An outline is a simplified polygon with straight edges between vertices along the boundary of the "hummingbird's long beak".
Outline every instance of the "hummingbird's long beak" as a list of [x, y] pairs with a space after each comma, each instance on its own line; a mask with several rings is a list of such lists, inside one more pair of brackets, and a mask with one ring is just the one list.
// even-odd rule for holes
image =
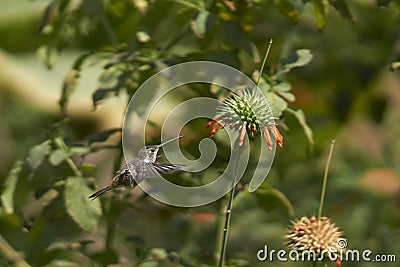
[[164, 142], [165, 143], [161, 143], [160, 145], [158, 145], [159, 148], [170, 142], [180, 138], [185, 137], [183, 135], [181, 136], [179, 136]]

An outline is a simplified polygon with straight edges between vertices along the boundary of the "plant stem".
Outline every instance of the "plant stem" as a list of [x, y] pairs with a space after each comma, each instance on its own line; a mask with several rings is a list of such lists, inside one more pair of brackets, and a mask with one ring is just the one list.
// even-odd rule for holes
[[218, 240], [217, 246], [219, 247], [219, 251], [218, 252], [219, 256], [218, 267], [223, 267], [225, 263], [225, 257], [227, 242], [228, 235], [229, 231], [230, 221], [232, 211], [233, 197], [234, 199], [235, 189], [236, 173], [237, 171], [238, 161], [240, 157], [241, 153], [243, 149], [242, 146], [238, 146], [239, 141], [239, 137], [238, 137], [234, 145], [234, 146], [238, 148], [239, 149], [234, 149], [233, 160], [234, 171], [232, 177], [232, 187], [229, 193], [229, 199], [225, 209], [225, 217], [224, 226], [221, 234], [222, 236], [223, 237]]
[[322, 214], [323, 205], [326, 191], [327, 182], [329, 167], [335, 143], [335, 140], [332, 140], [330, 148], [330, 150], [326, 164], [324, 174], [322, 190], [321, 195], [318, 212], [318, 218], [320, 218]]
[[[114, 212], [109, 212], [108, 216], [106, 216], [107, 218], [107, 226], [106, 239], [105, 246], [107, 250], [111, 249], [112, 247], [115, 235], [116, 222], [116, 218], [118, 214]], [[121, 146], [122, 140], [120, 140], [120, 145], [118, 145], [118, 154], [114, 160], [113, 173], [116, 173], [120, 168], [121, 162], [123, 157], [122, 144]]]
[[271, 38], [265, 55], [264, 58], [263, 62], [260, 69], [258, 78], [256, 83], [258, 86], [262, 75], [262, 74], [266, 61], [267, 57], [268, 57], [273, 40]]
[[[82, 173], [80, 172], [78, 168], [74, 162], [71, 158], [66, 158], [65, 161], [66, 163], [69, 167], [76, 177], [82, 177]], [[57, 147], [57, 148], [65, 150], [65, 144], [58, 138], [53, 138], [54, 142]]]
[[26, 262], [22, 257], [21, 254], [14, 250], [14, 249], [0, 234], [0, 253], [5, 259], [14, 263], [13, 266], [20, 267], [30, 267], [31, 265]]
[[[226, 207], [225, 214], [226, 215], [225, 220], [221, 245], [221, 248], [219, 260], [218, 267], [223, 267], [225, 262], [225, 256], [227, 241], [229, 228], [231, 215], [233, 198], [234, 198], [235, 189], [234, 182], [233, 182], [233, 186], [229, 194], [229, 199]], [[232, 180], [234, 181], [235, 179]]]

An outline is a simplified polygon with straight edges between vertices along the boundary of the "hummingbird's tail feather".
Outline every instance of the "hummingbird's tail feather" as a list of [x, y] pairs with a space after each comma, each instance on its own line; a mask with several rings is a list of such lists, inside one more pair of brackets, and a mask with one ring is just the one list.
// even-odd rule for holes
[[89, 196], [90, 199], [93, 200], [102, 195], [113, 188], [112, 186], [107, 186], [101, 189]]

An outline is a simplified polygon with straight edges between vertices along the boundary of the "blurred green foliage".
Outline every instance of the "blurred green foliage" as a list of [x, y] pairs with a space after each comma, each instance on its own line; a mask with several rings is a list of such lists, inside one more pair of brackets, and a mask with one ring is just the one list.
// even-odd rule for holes
[[[0, 136], [2, 143], [0, 178], [0, 266], [215, 266], [216, 237], [219, 233], [226, 199], [198, 208], [176, 208], [163, 205], [148, 197], [128, 191], [116, 191], [99, 200], [89, 201], [87, 197], [99, 184], [94, 177], [112, 176], [121, 164], [120, 128], [100, 129], [97, 121], [87, 121], [84, 116], [72, 116], [69, 109], [79, 84], [87, 69], [98, 66], [97, 87], [91, 89], [93, 111], [113, 96], [131, 96], [144, 81], [159, 70], [178, 63], [196, 60], [211, 60], [230, 65], [255, 78], [269, 38], [275, 39], [260, 86], [284, 100], [278, 107], [280, 116], [279, 125], [284, 136], [284, 148], [277, 152], [274, 164], [266, 182], [254, 193], [239, 189], [235, 197], [227, 250], [227, 265], [232, 266], [308, 266], [312, 263], [280, 262], [259, 262], [255, 254], [267, 244], [271, 249], [283, 249], [285, 230], [291, 217], [315, 215], [322, 183], [322, 172], [330, 140], [337, 138], [325, 203], [324, 215], [332, 218], [345, 233], [350, 249], [372, 250], [374, 254], [395, 254], [399, 260], [400, 242], [399, 221], [400, 171], [399, 114], [400, 104], [398, 70], [400, 52], [399, 1], [369, 1], [319, 0], [301, 1], [281, 0], [187, 1], [101, 0], [87, 1], [55, 0], [20, 3], [10, 1], [0, 17], [0, 47], [12, 55], [35, 52], [49, 70], [71, 49], [81, 52], [60, 84], [59, 112], [47, 112], [15, 97], [12, 86], [2, 83], [0, 90]], [[226, 163], [226, 153], [218, 151], [214, 169], [198, 174], [182, 174], [176, 182], [189, 185], [199, 185]], [[186, 126], [192, 135], [183, 150], [194, 158], [198, 156], [198, 140], [208, 136], [202, 120]], [[90, 155], [109, 150], [114, 169], [107, 174], [95, 172], [100, 166], [91, 165]], [[221, 97], [218, 92], [206, 86], [192, 85], [186, 95]], [[377, 266], [367, 262], [344, 262], [342, 266]], [[220, 137], [217, 141], [219, 148], [226, 148]], [[8, 74], [0, 69], [0, 82]], [[160, 125], [154, 122], [152, 130], [158, 132]], [[256, 154], [258, 144], [257, 140], [251, 144]], [[311, 142], [315, 148], [308, 154]], [[156, 143], [158, 138], [150, 138], [150, 142]], [[384, 266], [398, 266], [392, 262]]]

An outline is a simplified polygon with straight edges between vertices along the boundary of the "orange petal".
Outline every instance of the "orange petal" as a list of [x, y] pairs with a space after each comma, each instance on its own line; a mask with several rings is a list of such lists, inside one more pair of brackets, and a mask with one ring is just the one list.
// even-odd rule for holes
[[244, 122], [241, 129], [240, 130], [239, 144], [237, 145], [242, 146], [243, 144], [246, 133], [246, 122]]
[[283, 146], [283, 137], [279, 131], [279, 129], [274, 125], [270, 125], [268, 126], [270, 130], [271, 130], [275, 137], [276, 141], [278, 145], [278, 146], [282, 148]]
[[218, 124], [215, 128], [211, 130], [210, 135], [210, 136], [208, 137], [213, 138], [213, 136], [217, 133], [220, 128], [224, 126], [225, 123], [218, 123]]
[[337, 267], [342, 267], [341, 260], [338, 258], [336, 258], [335, 262]]
[[217, 122], [221, 119], [221, 116], [220, 116], [216, 118], [211, 120], [211, 121], [206, 124], [206, 129], [207, 129]]
[[272, 145], [273, 145], [270, 135], [269, 131], [267, 127], [263, 127], [262, 129], [264, 134], [265, 139], [268, 145], [268, 148], [271, 152], [272, 150]]

